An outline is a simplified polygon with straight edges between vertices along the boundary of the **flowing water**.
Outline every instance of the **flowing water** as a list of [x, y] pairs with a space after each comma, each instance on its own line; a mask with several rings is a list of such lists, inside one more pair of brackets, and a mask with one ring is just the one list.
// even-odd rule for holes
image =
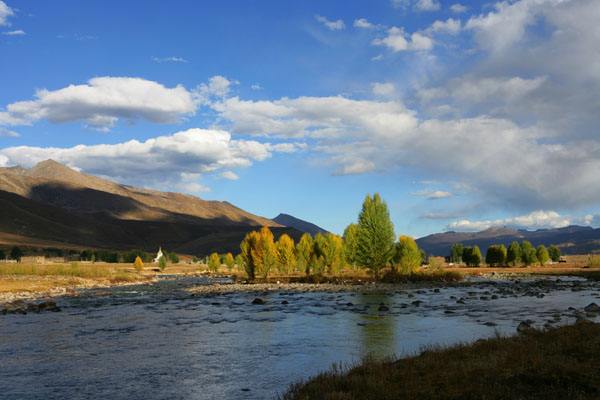
[[[117, 399], [270, 399], [283, 392], [288, 385], [327, 369], [334, 363], [350, 364], [369, 354], [376, 357], [415, 354], [425, 346], [468, 342], [500, 333], [513, 334], [519, 321], [530, 320], [537, 326], [573, 323], [590, 302], [600, 303], [600, 283], [562, 277], [513, 281], [502, 280], [474, 282], [469, 286], [406, 290], [399, 290], [390, 294], [303, 292], [236, 293], [193, 297], [185, 289], [192, 285], [213, 283], [207, 278], [169, 279], [154, 285], [85, 291], [78, 297], [59, 299], [63, 312], [0, 316], [0, 399], [75, 399], [92, 398]], [[265, 305], [253, 305], [252, 300], [258, 296], [267, 301]], [[379, 311], [380, 304], [385, 304], [390, 310]], [[593, 314], [587, 318], [599, 320]]]

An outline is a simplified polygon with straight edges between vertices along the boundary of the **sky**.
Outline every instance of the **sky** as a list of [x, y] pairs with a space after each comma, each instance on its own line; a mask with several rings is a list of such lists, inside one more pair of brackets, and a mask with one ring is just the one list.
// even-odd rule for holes
[[440, 231], [477, 231], [493, 226], [540, 229], [577, 225], [600, 226], [600, 7], [597, 0], [524, 0], [497, 2], [425, 0], [261, 1], [158, 1], [0, 0], [0, 166], [30, 166], [50, 158], [77, 169], [127, 184], [188, 193], [207, 199], [225, 200], [266, 218], [286, 212], [338, 233], [357, 218], [364, 196], [378, 191], [386, 201], [397, 233], [421, 236]]

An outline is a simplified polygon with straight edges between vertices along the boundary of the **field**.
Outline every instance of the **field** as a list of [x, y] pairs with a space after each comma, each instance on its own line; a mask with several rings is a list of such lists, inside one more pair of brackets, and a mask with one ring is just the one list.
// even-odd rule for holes
[[461, 345], [445, 349], [430, 349], [415, 357], [397, 360], [379, 361], [367, 360], [352, 369], [335, 368], [304, 383], [296, 384], [283, 396], [283, 400], [330, 400], [371, 399], [375, 400], [398, 399], [555, 399], [600, 399], [600, 371], [596, 362], [600, 356], [600, 324], [584, 322], [578, 324], [545, 331], [534, 331], [512, 337], [481, 340], [471, 345]]

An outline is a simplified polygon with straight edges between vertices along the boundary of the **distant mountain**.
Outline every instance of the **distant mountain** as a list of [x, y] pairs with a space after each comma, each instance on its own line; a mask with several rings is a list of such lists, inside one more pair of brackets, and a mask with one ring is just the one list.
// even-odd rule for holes
[[158, 246], [183, 253], [203, 255], [213, 251], [239, 251], [239, 243], [247, 232], [261, 226], [270, 226], [277, 235], [285, 231], [298, 238], [300, 232], [287, 228], [269, 219], [252, 214], [234, 206], [228, 202], [208, 201], [189, 195], [136, 188], [79, 172], [52, 160], [46, 160], [29, 169], [18, 167], [0, 168], [0, 243], [34, 246], [39, 243], [60, 247], [89, 247], [113, 249], [129, 249], [138, 248], [153, 252]]
[[281, 213], [276, 217], [271, 219], [280, 225], [296, 229], [296, 230], [314, 235], [318, 233], [324, 234], [329, 232], [314, 224], [300, 219], [290, 215]]
[[564, 228], [548, 229], [542, 229], [534, 231], [519, 230], [503, 227], [490, 228], [480, 232], [446, 232], [429, 235], [416, 240], [418, 244], [426, 253], [442, 256], [449, 255], [452, 244], [459, 243], [469, 246], [478, 245], [483, 254], [491, 244], [503, 244], [507, 245], [514, 241], [528, 240], [535, 246], [542, 244], [548, 246], [553, 244], [558, 246], [564, 254], [584, 254], [600, 251], [600, 229], [594, 229], [590, 227], [576, 226], [569, 226]]

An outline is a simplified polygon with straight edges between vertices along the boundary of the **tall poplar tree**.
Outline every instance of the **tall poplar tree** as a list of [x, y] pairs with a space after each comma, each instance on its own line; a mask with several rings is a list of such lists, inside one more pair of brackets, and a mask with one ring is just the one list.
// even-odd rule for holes
[[394, 253], [394, 238], [395, 240], [394, 228], [390, 218], [388, 208], [386, 204], [381, 198], [379, 194], [375, 193], [372, 197], [367, 195], [364, 201], [358, 220], [357, 244], [356, 259], [357, 263], [370, 269], [377, 279], [379, 276], [379, 271], [389, 263]]
[[313, 239], [311, 235], [307, 233], [305, 233], [301, 236], [300, 240], [296, 246], [296, 250], [297, 266], [299, 271], [304, 272], [309, 276], [311, 272], [311, 266], [313, 258]]
[[356, 262], [357, 242], [358, 226], [355, 222], [346, 227], [343, 234], [344, 248], [344, 254], [346, 262], [352, 266], [355, 266]]

